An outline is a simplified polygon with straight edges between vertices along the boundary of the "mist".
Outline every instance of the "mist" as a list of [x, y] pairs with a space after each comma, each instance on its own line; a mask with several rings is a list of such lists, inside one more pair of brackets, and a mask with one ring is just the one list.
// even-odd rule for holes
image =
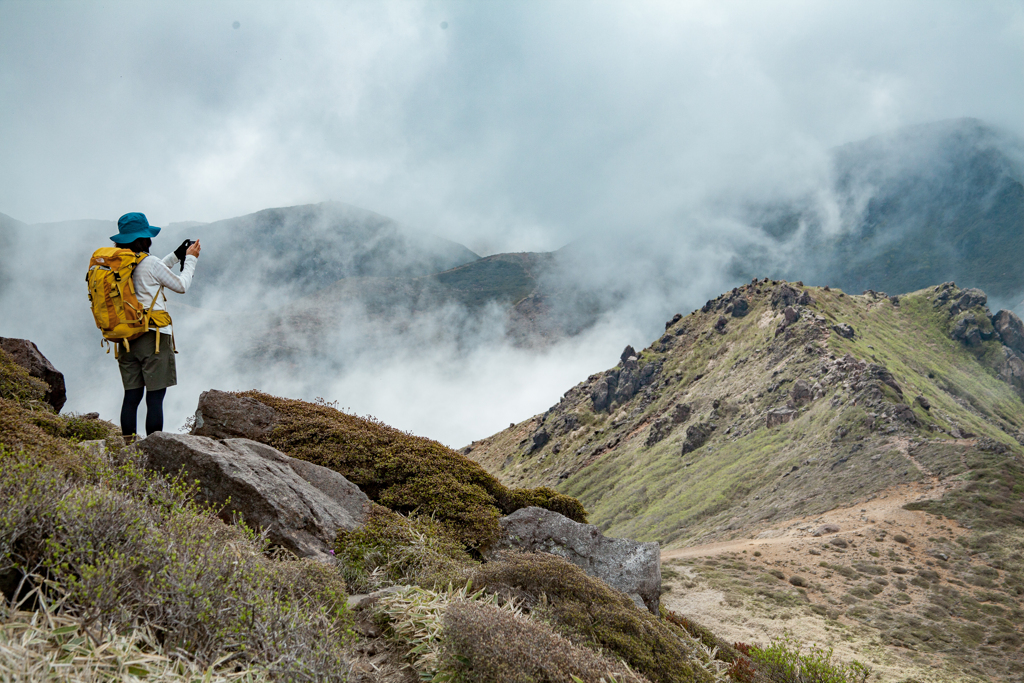
[[[818, 231], [835, 236], [866, 209], [878, 188], [865, 181], [856, 206], [836, 194], [835, 147], [907, 126], [973, 116], [1018, 138], [1024, 135], [1024, 7], [1018, 2], [811, 2], [228, 3], [71, 4], [4, 0], [0, 13], [0, 211], [23, 222], [1, 230], [0, 335], [31, 338], [68, 378], [68, 409], [116, 418], [121, 392], [113, 358], [102, 353], [85, 298], [84, 265], [93, 249], [106, 245], [119, 214], [143, 210], [155, 226], [195, 221], [156, 238], [154, 254], [169, 253], [182, 233], [205, 239], [192, 294], [171, 299], [178, 347], [178, 386], [168, 392], [166, 430], [182, 425], [203, 389], [256, 389], [303, 399], [318, 397], [457, 447], [545, 409], [575, 383], [614, 364], [624, 345], [647, 346], [672, 313], [685, 313], [752, 274], [736, 268], [736, 259], [760, 253], [756, 275], [799, 275], [804, 242], [774, 240], [747, 208], [804, 202]], [[565, 267], [546, 285], [579, 292], [599, 304], [596, 319], [583, 333], [542, 348], [518, 348], [502, 334], [506, 313], [496, 308], [471, 312], [454, 307], [390, 312], [386, 321], [353, 300], [313, 334], [292, 334], [265, 316], [247, 317], [243, 310], [278, 311], [312, 289], [268, 281], [275, 254], [253, 252], [246, 268], [226, 276], [214, 231], [201, 225], [270, 208], [342, 201], [392, 219], [410, 235], [448, 239], [478, 254], [560, 250]], [[71, 219], [97, 219], [71, 226], [48, 225]]]

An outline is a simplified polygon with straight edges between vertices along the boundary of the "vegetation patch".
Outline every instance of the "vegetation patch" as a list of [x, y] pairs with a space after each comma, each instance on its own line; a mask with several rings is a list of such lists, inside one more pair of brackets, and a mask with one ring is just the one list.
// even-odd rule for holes
[[550, 621], [561, 634], [580, 644], [605, 651], [625, 661], [634, 670], [659, 683], [676, 683], [711, 680], [709, 674], [693, 663], [699, 658], [694, 649], [665, 623], [649, 613], [637, 609], [628, 597], [611, 589], [603, 582], [588, 576], [579, 568], [559, 557], [543, 553], [507, 553], [500, 562], [492, 562], [479, 567], [474, 574], [473, 584], [505, 596], [523, 601], [524, 605]]
[[580, 502], [547, 487], [525, 490], [509, 489], [475, 462], [435, 441], [400, 431], [372, 418], [362, 418], [342, 412], [329, 405], [275, 397], [255, 391], [240, 394], [257, 400], [275, 409], [283, 418], [266, 439], [267, 443], [291, 456], [333, 469], [357, 485], [374, 501], [398, 513], [430, 516], [447, 527], [456, 538], [470, 548], [478, 548], [494, 540], [498, 533], [498, 518], [524, 506], [535, 505], [556, 511], [578, 522], [587, 522], [585, 510]]

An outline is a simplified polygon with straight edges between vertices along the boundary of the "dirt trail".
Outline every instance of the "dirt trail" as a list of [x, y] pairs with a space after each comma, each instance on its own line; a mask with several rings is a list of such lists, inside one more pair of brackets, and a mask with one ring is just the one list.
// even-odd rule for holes
[[[737, 552], [748, 549], [755, 549], [765, 552], [777, 545], [789, 549], [807, 542], [826, 540], [833, 536], [863, 533], [867, 530], [882, 524], [904, 528], [915, 528], [924, 523], [927, 516], [924, 512], [903, 510], [903, 506], [910, 502], [938, 498], [950, 489], [950, 485], [933, 478], [929, 481], [897, 486], [883, 491], [871, 500], [847, 507], [837, 508], [822, 514], [791, 519], [778, 524], [754, 537], [673, 549], [665, 549], [661, 555], [662, 562], [674, 559], [710, 556], [728, 552]], [[812, 535], [815, 529], [825, 525], [836, 525], [840, 530], [817, 537]]]
[[[845, 575], [823, 564], [846, 565], [881, 562], [887, 566], [924, 567], [943, 572], [943, 582], [953, 578], [947, 570], [934, 565], [928, 552], [930, 535], [957, 537], [968, 531], [953, 521], [902, 508], [909, 502], [938, 498], [957, 484], [954, 480], [941, 481], [931, 476], [926, 480], [884, 490], [870, 500], [817, 515], [787, 520], [746, 538], [666, 550], [661, 553], [665, 591], [661, 602], [666, 608], [697, 621], [730, 642], [764, 643], [774, 638], [793, 636], [800, 641], [834, 648], [840, 661], [861, 660], [872, 666], [874, 680], [886, 683], [913, 679], [929, 683], [948, 680], [946, 675], [937, 675], [932, 662], [915, 659], [913, 651], [880, 645], [873, 632], [841, 612], [848, 606], [839, 600], [852, 586]], [[901, 573], [888, 575], [884, 594], [876, 601], [891, 612], [917, 613], [930, 606], [928, 592], [917, 585], [902, 584]], [[760, 595], [751, 585], [769, 588], [769, 592], [787, 590], [791, 576], [800, 574], [809, 586], [801, 600], [807, 603], [776, 603]], [[753, 577], [759, 574], [780, 577], [776, 587]], [[899, 590], [904, 599], [894, 604], [892, 596]], [[840, 613], [828, 620], [822, 615], [838, 609]], [[727, 567], [738, 562], [744, 569], [730, 571]], [[839, 529], [822, 533], [825, 524]], [[711, 572], [714, 579], [704, 575], [701, 568]]]

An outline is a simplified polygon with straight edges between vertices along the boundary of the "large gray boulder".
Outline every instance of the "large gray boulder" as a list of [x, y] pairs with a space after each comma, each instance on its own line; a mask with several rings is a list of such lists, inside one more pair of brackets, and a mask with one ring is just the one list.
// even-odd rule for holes
[[192, 435], [205, 436], [217, 439], [240, 438], [259, 440], [271, 431], [280, 418], [274, 409], [254, 399], [216, 390], [209, 390], [201, 394], [195, 416], [195, 425], [192, 430]]
[[657, 615], [659, 611], [661, 583], [660, 558], [660, 545], [656, 542], [643, 543], [631, 540], [605, 537], [596, 526], [576, 522], [558, 513], [537, 507], [526, 507], [500, 519], [501, 537], [485, 551], [485, 559], [496, 559], [506, 549], [519, 549], [532, 552], [545, 552], [559, 556], [578, 566], [589, 575], [603, 580], [612, 587], [629, 595], [639, 608], [646, 608]]
[[44, 400], [52, 406], [56, 412], [60, 411], [66, 401], [66, 390], [64, 377], [39, 350], [35, 343], [27, 339], [9, 338], [0, 338], [0, 346], [11, 358], [14, 362], [28, 370], [30, 376], [45, 382], [48, 386], [48, 390], [44, 396]]
[[187, 481], [198, 481], [200, 498], [209, 503], [225, 507], [222, 516], [228, 522], [237, 513], [248, 525], [266, 530], [270, 541], [286, 548], [300, 556], [327, 559], [338, 530], [353, 531], [362, 525], [369, 510], [369, 499], [358, 487], [333, 470], [292, 458], [269, 446], [247, 439], [228, 439], [221, 441], [201, 436], [156, 432], [136, 444], [145, 456], [147, 468], [173, 475], [183, 471]]

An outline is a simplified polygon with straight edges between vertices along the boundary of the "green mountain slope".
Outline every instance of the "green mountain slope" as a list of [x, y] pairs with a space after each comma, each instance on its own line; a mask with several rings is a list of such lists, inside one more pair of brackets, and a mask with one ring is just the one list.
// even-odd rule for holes
[[[653, 540], [675, 546], [752, 533], [776, 521], [820, 512], [868, 498], [894, 486], [936, 477], [957, 485], [934, 507], [968, 523], [985, 525], [1024, 524], [1022, 438], [1024, 407], [1019, 393], [1021, 358], [994, 335], [982, 293], [947, 284], [900, 297], [864, 296], [761, 280], [725, 294], [687, 317], [668, 323], [665, 335], [634, 357], [628, 348], [620, 365], [570, 389], [559, 403], [544, 413], [464, 449], [509, 485], [551, 485], [583, 501], [595, 522], [610, 534]], [[853, 327], [852, 339], [839, 334], [843, 324]], [[950, 336], [970, 337], [971, 346]]]
[[915, 290], [946, 279], [985, 290], [993, 299], [1014, 307], [1020, 304], [1024, 286], [1024, 140], [974, 119], [956, 119], [903, 128], [839, 147], [832, 152], [831, 204], [812, 198], [750, 209], [748, 220], [764, 232], [766, 243], [742, 249], [734, 265], [739, 277], [768, 272], [859, 292], [867, 288], [897, 292]]

